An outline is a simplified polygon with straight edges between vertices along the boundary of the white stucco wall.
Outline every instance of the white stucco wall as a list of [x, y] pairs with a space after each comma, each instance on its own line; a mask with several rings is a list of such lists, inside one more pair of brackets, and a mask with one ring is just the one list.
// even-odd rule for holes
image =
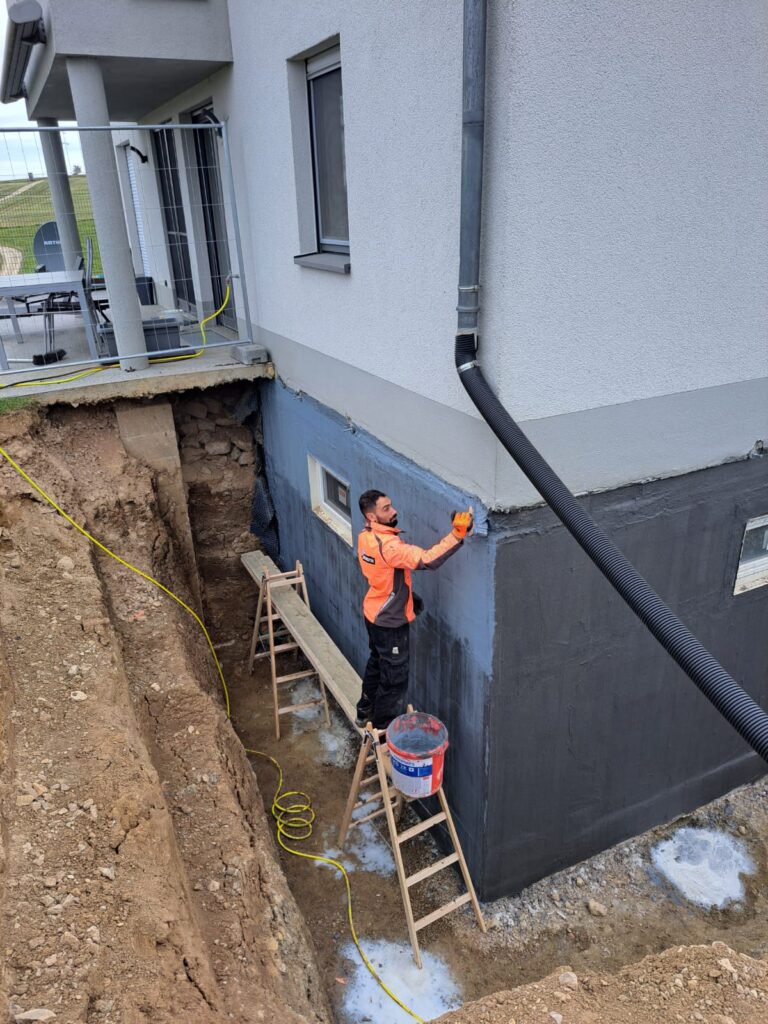
[[768, 371], [768, 5], [762, 0], [645, 0], [619, 4], [612, 0], [492, 0], [486, 234], [484, 273], [488, 370], [523, 418], [551, 415], [765, 376]]
[[231, 50], [227, 17], [227, 0], [151, 0], [151, 3], [133, 0], [42, 0], [45, 18], [58, 54], [104, 57], [130, 57], [212, 61], [230, 59]]
[[[758, 437], [768, 436], [768, 180], [768, 9], [763, 0], [635, 0], [491, 0], [483, 273], [482, 359], [489, 378], [511, 411], [554, 444], [550, 455], [576, 490], [606, 487], [644, 477], [685, 471], [746, 454]], [[210, 96], [220, 117], [229, 117], [252, 313], [290, 383], [334, 404], [401, 451], [504, 506], [531, 498], [531, 492], [485, 429], [472, 427], [473, 447], [447, 459], [446, 412], [457, 436], [476, 416], [453, 370], [458, 237], [462, 24], [460, 0], [356, 0], [303, 0], [290, 15], [277, 3], [229, 0], [234, 65], [152, 116], [173, 116]], [[294, 266], [300, 244], [287, 66], [289, 58], [337, 34], [341, 38], [352, 273], [347, 277]], [[642, 443], [645, 423], [655, 443]], [[745, 393], [759, 404], [745, 409]]]
[[[260, 323], [266, 328], [401, 385], [460, 407], [464, 401], [451, 366], [457, 266], [461, 97], [461, 3], [436, 0], [415, 4], [406, 2], [346, 4], [341, 0], [305, 2], [288, 19], [279, 5], [259, 4], [258, 15], [249, 0], [230, 0], [230, 14], [233, 31], [232, 128], [249, 175], [248, 206], [258, 298]], [[298, 234], [293, 150], [288, 102], [286, 60], [338, 32], [341, 43], [352, 274], [347, 278], [294, 266], [293, 256], [302, 251]]]
[[[494, 382], [522, 418], [540, 417], [764, 376], [768, 370], [765, 317], [768, 276], [768, 10], [763, 0], [640, 2], [616, 5], [615, 0], [491, 0], [483, 355]], [[279, 333], [448, 404], [465, 407], [447, 352], [453, 331], [456, 281], [461, 58], [461, 2], [306, 2], [288, 20], [279, 5], [230, 0], [234, 57], [232, 118], [253, 183], [248, 199], [262, 324]], [[293, 267], [290, 258], [298, 248], [285, 60], [336, 31], [341, 35], [352, 263], [349, 280]]]

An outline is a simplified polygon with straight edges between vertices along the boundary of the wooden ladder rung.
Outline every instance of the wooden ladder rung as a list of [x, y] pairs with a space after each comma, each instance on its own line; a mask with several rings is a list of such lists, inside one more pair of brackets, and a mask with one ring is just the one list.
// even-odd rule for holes
[[353, 820], [348, 827], [349, 832], [355, 827], [356, 827], [368, 822], [382, 815], [386, 814], [386, 807], [383, 807], [363, 817]]
[[[274, 648], [274, 653], [276, 654], [292, 650], [299, 649], [300, 645], [297, 643], [293, 642], [291, 643], [282, 644]], [[257, 652], [254, 656], [254, 660], [258, 660], [271, 657], [271, 653], [268, 649], [267, 651]]]
[[444, 858], [406, 878], [406, 882], [409, 888], [453, 864], [457, 863], [459, 859], [458, 854], [454, 852]]
[[[355, 807], [363, 806], [382, 799], [382, 792], [379, 791], [360, 797]], [[393, 799], [399, 794], [395, 787], [389, 786], [387, 790], [387, 796]]]
[[472, 896], [467, 892], [434, 911], [415, 921], [414, 926], [417, 932], [462, 906], [470, 902]]
[[374, 792], [364, 795], [359, 795], [358, 799], [355, 805], [355, 808], [363, 807], [371, 803], [382, 799], [382, 795], [380, 791], [378, 792]]
[[275, 682], [279, 684], [313, 676], [317, 674], [315, 670], [311, 669], [276, 677]]
[[378, 775], [373, 775], [361, 781], [359, 789], [369, 785], [375, 783], [379, 783]]
[[278, 714], [281, 715], [306, 709], [316, 706], [323, 703], [323, 698], [318, 698], [311, 701], [297, 704], [288, 705], [278, 709]]
[[446, 816], [444, 812], [439, 813], [418, 823], [418, 824], [409, 828], [398, 834], [398, 843], [401, 844], [432, 827], [446, 820]]
[[274, 647], [274, 653], [276, 654], [287, 651], [298, 649], [300, 645], [295, 642], [290, 642], [288, 643], [281, 644]]

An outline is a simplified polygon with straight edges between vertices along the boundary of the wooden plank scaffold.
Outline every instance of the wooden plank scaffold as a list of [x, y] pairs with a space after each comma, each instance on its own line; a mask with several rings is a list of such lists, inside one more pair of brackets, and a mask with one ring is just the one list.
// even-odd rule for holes
[[[405, 803], [412, 802], [390, 783], [391, 764], [383, 730], [376, 730], [369, 722], [365, 729], [349, 796], [340, 826], [339, 845], [342, 849], [351, 830], [382, 815], [386, 817], [409, 936], [415, 962], [422, 969], [418, 937], [420, 931], [439, 919], [469, 903], [472, 907], [479, 927], [484, 934], [487, 930], [445, 794], [441, 785], [435, 794], [442, 810], [399, 833], [398, 822]], [[453, 864], [458, 864], [467, 891], [418, 919], [414, 918], [411, 900], [411, 888]], [[410, 875], [406, 874], [402, 854], [402, 844], [435, 826], [445, 823], [454, 852]], [[379, 802], [383, 805], [375, 810], [369, 810]], [[373, 774], [365, 775], [368, 768], [374, 768]], [[355, 818], [358, 811], [364, 812]]]
[[[294, 569], [283, 573], [264, 570], [259, 582], [259, 592], [249, 657], [249, 672], [253, 671], [254, 661], [269, 657], [273, 697], [274, 721], [276, 738], [280, 740], [280, 719], [282, 715], [303, 710], [318, 705], [323, 704], [326, 725], [330, 724], [329, 711], [325, 683], [314, 667], [278, 675], [278, 656], [303, 649], [292, 633], [290, 625], [281, 612], [276, 592], [289, 587], [309, 610], [309, 599], [302, 565], [298, 560]], [[281, 705], [280, 690], [287, 685], [317, 675], [321, 694], [316, 698], [298, 703]], [[278, 622], [282, 628], [278, 629]]]
[[[356, 706], [361, 690], [362, 681], [330, 636], [293, 586], [271, 589], [272, 603], [292, 641], [298, 644], [304, 656], [312, 666], [328, 692], [334, 697], [340, 710], [355, 728]], [[243, 566], [259, 587], [260, 593], [264, 578], [278, 579], [280, 572], [279, 568], [270, 557], [261, 551], [251, 551], [240, 556]], [[252, 671], [257, 646], [260, 642], [257, 636], [252, 644], [249, 667]], [[306, 580], [302, 587], [306, 593]]]
[[[382, 816], [386, 816], [414, 959], [420, 969], [422, 965], [417, 934], [429, 925], [470, 902], [479, 927], [485, 933], [486, 927], [442, 786], [436, 793], [441, 809], [438, 813], [398, 833], [398, 822], [405, 804], [411, 801], [389, 782], [391, 766], [383, 730], [375, 730], [369, 722], [363, 731], [355, 723], [355, 707], [361, 688], [360, 678], [310, 610], [301, 562], [289, 573], [280, 573], [274, 562], [264, 552], [254, 551], [241, 555], [243, 565], [260, 588], [249, 662], [250, 672], [257, 657], [271, 656], [276, 735], [279, 739], [279, 714], [312, 705], [292, 705], [280, 710], [278, 703], [276, 656], [299, 648], [312, 666], [320, 681], [324, 698], [326, 688], [335, 698], [340, 709], [362, 736], [362, 744], [340, 830], [340, 844], [342, 848], [351, 829]], [[466, 887], [466, 892], [419, 919], [414, 919], [410, 896], [410, 888], [453, 864], [458, 864]], [[401, 851], [402, 844], [435, 826], [445, 823], [454, 852], [410, 876], [406, 874]], [[276, 642], [275, 622], [280, 622], [289, 636], [289, 640]], [[267, 639], [270, 650], [258, 652], [257, 647]], [[355, 818], [353, 814], [361, 808], [364, 814]], [[384, 805], [373, 811], [378, 799]], [[373, 774], [366, 776], [366, 770], [373, 766]], [[261, 622], [267, 622], [266, 633], [261, 628]], [[271, 604], [271, 621], [266, 603]]]

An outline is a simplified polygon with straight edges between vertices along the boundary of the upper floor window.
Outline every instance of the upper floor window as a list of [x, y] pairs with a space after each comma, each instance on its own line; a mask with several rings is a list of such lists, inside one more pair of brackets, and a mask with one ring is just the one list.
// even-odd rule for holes
[[306, 61], [308, 85], [318, 249], [322, 251], [344, 253], [349, 253], [349, 237], [344, 139], [344, 126], [340, 48], [336, 46], [312, 57]]

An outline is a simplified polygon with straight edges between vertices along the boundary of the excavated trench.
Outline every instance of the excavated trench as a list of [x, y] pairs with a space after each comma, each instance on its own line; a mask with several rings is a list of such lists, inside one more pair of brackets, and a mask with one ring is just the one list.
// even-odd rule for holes
[[[315, 963], [311, 940], [282, 873], [256, 782], [243, 748], [222, 710], [221, 693], [197, 625], [176, 604], [92, 546], [44, 504], [24, 481], [4, 468], [2, 475], [2, 581], [3, 807], [2, 986], [12, 1015], [43, 1009], [60, 1021], [327, 1022], [330, 1013]], [[0, 442], [68, 512], [122, 557], [156, 576], [192, 605], [196, 587], [185, 568], [184, 542], [169, 530], [156, 475], [126, 452], [112, 408], [16, 414], [0, 418]], [[230, 459], [230, 496], [247, 501], [253, 471]]]
[[[343, 887], [330, 870], [278, 852], [268, 810], [277, 777], [270, 762], [246, 757], [244, 744], [279, 758], [289, 787], [312, 793], [318, 820], [307, 850], [334, 855], [337, 823], [347, 795], [355, 749], [353, 733], [336, 712], [329, 731], [310, 712], [287, 716], [284, 740], [273, 740], [266, 673], [245, 671], [256, 594], [239, 557], [259, 544], [249, 531], [253, 486], [261, 455], [257, 413], [246, 394], [230, 386], [173, 400], [79, 409], [28, 410], [0, 415], [0, 443], [72, 516], [121, 557], [157, 577], [193, 608], [202, 608], [229, 685], [233, 718], [228, 721], [220, 682], [199, 626], [175, 602], [89, 544], [3, 462], [0, 472], [0, 1019], [112, 1024], [177, 1021], [307, 1023], [407, 1020], [378, 992], [371, 993], [349, 942]], [[486, 908], [491, 930], [483, 937], [464, 913], [442, 920], [424, 936], [432, 968], [418, 977], [409, 966], [398, 888], [387, 843], [373, 826], [343, 854], [351, 869], [357, 927], [398, 993], [433, 1015], [470, 999], [457, 1021], [582, 1023], [602, 1021], [768, 1021], [766, 973], [766, 788], [758, 782], [692, 816], [688, 824], [714, 826], [744, 839], [757, 868], [734, 909], [707, 913], [684, 902], [648, 870], [651, 846], [673, 830], [661, 829]], [[443, 872], [415, 894], [417, 915], [460, 893], [456, 877]], [[427, 838], [409, 847], [407, 870], [423, 868], [435, 855]]]

